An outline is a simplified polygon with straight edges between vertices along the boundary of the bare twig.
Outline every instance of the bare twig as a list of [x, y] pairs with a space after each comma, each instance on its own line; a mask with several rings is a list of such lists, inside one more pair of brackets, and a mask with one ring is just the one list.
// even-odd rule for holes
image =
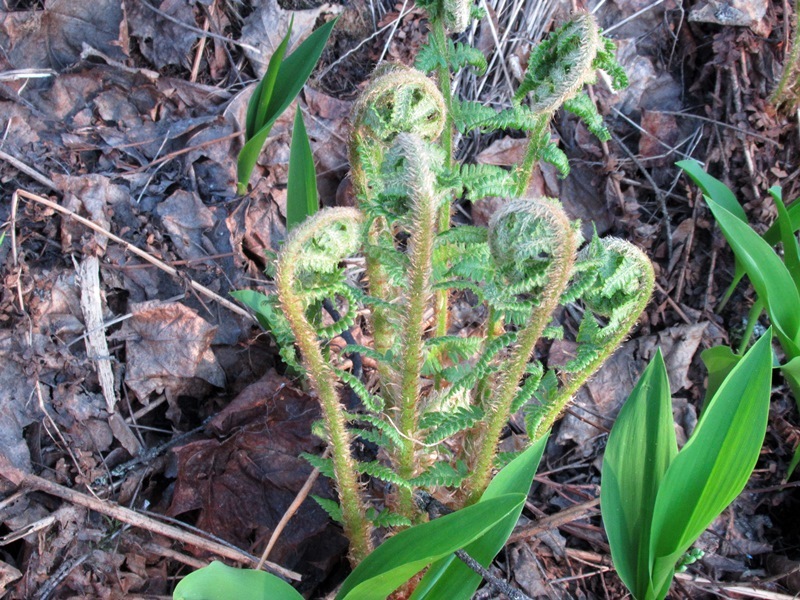
[[[308, 496], [320, 473], [318, 469], [314, 468], [304, 484], [292, 502], [283, 515], [273, 531], [266, 547], [260, 559], [256, 569], [260, 570], [265, 562], [278, 539], [288, 523]], [[327, 458], [330, 454], [330, 447], [323, 453], [322, 458]]]
[[[32, 474], [18, 472], [22, 487], [41, 491], [136, 527], [164, 536], [176, 541], [203, 549], [218, 556], [253, 566], [258, 564], [257, 558], [242, 550], [233, 548], [188, 532], [173, 526], [162, 523], [150, 517], [108, 501], [98, 499]], [[297, 581], [301, 579], [299, 574], [274, 563], [266, 562], [267, 569], [285, 578]]]
[[[14, 195], [39, 203], [68, 216], [96, 232], [100, 233], [115, 242], [121, 245], [127, 250], [143, 259], [169, 274], [175, 277], [179, 277], [178, 271], [164, 262], [156, 258], [91, 221], [60, 205], [45, 198], [23, 190], [17, 190]], [[215, 301], [232, 312], [255, 322], [255, 318], [246, 310], [219, 295], [202, 285], [190, 279], [187, 279], [189, 286], [197, 292]]]
[[497, 591], [505, 595], [511, 600], [532, 600], [531, 598], [519, 590], [513, 587], [505, 581], [495, 576], [487, 569], [463, 550], [456, 550], [455, 555], [471, 569], [478, 574], [492, 587]]
[[572, 506], [553, 515], [540, 519], [528, 527], [522, 529], [511, 535], [507, 543], [509, 544], [530, 539], [547, 531], [548, 530], [584, 517], [600, 504], [600, 498], [598, 498]]
[[13, 156], [1, 150], [0, 151], [0, 159], [10, 164], [20, 171], [53, 191], [60, 192], [57, 187], [54, 181], [32, 168]]

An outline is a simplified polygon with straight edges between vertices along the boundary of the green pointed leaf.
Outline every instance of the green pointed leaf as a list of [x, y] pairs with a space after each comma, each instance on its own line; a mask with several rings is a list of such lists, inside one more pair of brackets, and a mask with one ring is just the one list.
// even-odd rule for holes
[[310, 144], [299, 106], [297, 106], [291, 142], [287, 194], [287, 229], [291, 229], [319, 210], [315, 165]]
[[257, 319], [262, 328], [268, 331], [272, 331], [275, 317], [273, 307], [269, 300], [269, 297], [259, 292], [244, 289], [231, 292], [231, 296], [254, 311]]
[[286, 34], [270, 58], [266, 73], [255, 89], [248, 104], [246, 119], [246, 140], [252, 138], [256, 131], [261, 128], [266, 121], [267, 110], [271, 99], [275, 83], [292, 33], [293, 21], [292, 17]]
[[[800, 229], [800, 198], [798, 198], [786, 208], [791, 222], [792, 230], [796, 232]], [[780, 235], [779, 222], [775, 221], [763, 236], [763, 237], [771, 246], [775, 246], [780, 240]]]
[[[446, 598], [450, 600], [470, 600], [482, 579], [452, 554], [432, 565], [415, 590], [411, 600], [434, 600], [438, 598]], [[535, 474], [537, 470], [549, 436], [548, 432], [502, 469], [494, 478], [487, 488], [477, 505], [505, 494], [528, 494]], [[506, 542], [517, 522], [522, 509], [521, 505], [505, 518], [464, 549], [470, 556], [487, 568]]]
[[742, 264], [759, 298], [765, 302], [767, 311], [781, 343], [787, 353], [793, 356], [800, 356], [800, 313], [797, 309], [800, 304], [800, 295], [789, 272], [775, 251], [753, 230], [721, 205], [707, 196], [706, 200], [735, 254]]
[[[676, 166], [682, 168], [702, 191], [705, 195], [710, 197], [722, 205], [735, 216], [744, 222], [748, 222], [745, 212], [733, 193], [725, 184], [705, 172], [699, 162], [691, 159], [677, 162]], [[738, 284], [745, 275], [745, 270], [736, 256], [734, 276], [719, 305], [718, 310], [721, 310], [730, 298]]]
[[525, 494], [507, 494], [487, 501], [481, 502], [435, 520], [405, 530], [390, 538], [364, 559], [345, 581], [336, 597], [337, 600], [384, 600], [392, 592], [428, 565], [468, 545], [516, 510], [520, 510], [526, 498]]
[[777, 186], [772, 186], [769, 191], [775, 202], [778, 214], [777, 221], [779, 229], [779, 233], [783, 248], [783, 259], [784, 263], [792, 277], [800, 293], [800, 249], [794, 232], [792, 220], [782, 200], [782, 195], [781, 188]]
[[683, 169], [687, 174], [702, 191], [706, 195], [722, 206], [737, 218], [745, 223], [748, 222], [744, 210], [733, 193], [724, 183], [705, 172], [699, 162], [691, 159], [677, 162], [676, 166]]
[[644, 600], [650, 583], [650, 537], [656, 498], [665, 473], [678, 452], [674, 429], [671, 398], [668, 377], [660, 349], [643, 373], [619, 414], [610, 433], [603, 461], [601, 489], [601, 512], [615, 567], [620, 577], [636, 599]]
[[288, 107], [303, 87], [320, 57], [336, 20], [332, 20], [316, 30], [289, 56], [281, 62], [267, 107], [263, 112], [263, 120], [255, 126], [256, 131], [247, 140], [239, 154], [237, 167], [238, 189], [239, 193], [245, 193], [250, 176], [263, 146], [275, 121]]
[[191, 573], [180, 581], [173, 592], [173, 600], [303, 600], [303, 596], [283, 580], [267, 572], [248, 569], [235, 569], [215, 560], [209, 565]]
[[728, 506], [743, 489], [757, 461], [766, 432], [771, 386], [772, 365], [771, 330], [767, 331], [733, 369], [703, 412], [693, 435], [670, 465], [660, 484], [654, 510], [650, 549], [652, 562], [651, 577], [655, 597], [662, 598], [668, 589], [677, 562], [715, 518]]
[[734, 367], [740, 361], [742, 357], [736, 354], [727, 346], [716, 346], [703, 351], [701, 354], [701, 358], [708, 372], [708, 385], [706, 391], [706, 398], [711, 398]]
[[796, 356], [780, 367], [780, 369], [784, 376], [794, 396], [799, 409], [800, 411], [800, 356]]

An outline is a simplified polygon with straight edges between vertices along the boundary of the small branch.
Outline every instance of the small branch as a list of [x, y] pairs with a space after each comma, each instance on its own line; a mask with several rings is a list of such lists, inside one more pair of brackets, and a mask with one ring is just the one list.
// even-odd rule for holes
[[476, 560], [470, 556], [463, 550], [458, 550], [454, 553], [459, 559], [471, 569], [482, 577], [492, 587], [497, 591], [504, 594], [511, 600], [533, 600], [530, 597], [513, 587], [507, 582], [493, 575], [490, 571], [485, 568]]
[[[159, 522], [152, 518], [106, 500], [102, 500], [76, 491], [32, 474], [18, 472], [23, 487], [44, 492], [128, 524], [207, 551], [216, 555], [254, 567], [258, 564], [258, 559], [239, 549], [218, 543], [170, 525]], [[296, 581], [301, 581], [301, 575], [274, 563], [266, 562], [267, 569], [285, 578]]]
[[219, 295], [202, 285], [190, 279], [181, 276], [176, 269], [110, 232], [104, 228], [66, 208], [45, 198], [20, 189], [16, 191], [13, 195], [33, 201], [66, 215], [96, 232], [123, 246], [127, 250], [143, 259], [169, 274], [186, 280], [190, 287], [197, 292], [215, 301], [232, 312], [254, 322], [257, 320], [246, 310]]

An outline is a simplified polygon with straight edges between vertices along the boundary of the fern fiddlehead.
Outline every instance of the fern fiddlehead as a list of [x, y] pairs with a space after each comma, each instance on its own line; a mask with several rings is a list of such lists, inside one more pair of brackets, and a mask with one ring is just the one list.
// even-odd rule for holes
[[[420, 72], [401, 65], [388, 65], [377, 72], [354, 106], [350, 147], [351, 175], [359, 205], [371, 220], [365, 252], [367, 274], [372, 294], [389, 303], [401, 293], [387, 270], [386, 255], [394, 250], [394, 231], [386, 214], [384, 190], [388, 181], [385, 171], [386, 155], [397, 136], [403, 133], [416, 134], [422, 141], [431, 142], [437, 139], [446, 125], [446, 101], [433, 82]], [[386, 306], [375, 306], [370, 314], [376, 349], [382, 352], [390, 350], [394, 340], [391, 309]]]
[[525, 155], [516, 172], [517, 184], [516, 194], [521, 195], [527, 189], [534, 164], [539, 160], [545, 159], [554, 152], [549, 140], [549, 122], [556, 110], [562, 106], [586, 122], [592, 132], [603, 141], [610, 139], [609, 133], [602, 125], [602, 120], [595, 105], [581, 90], [587, 84], [593, 84], [596, 79], [596, 70], [601, 69], [611, 74], [614, 90], [627, 86], [627, 80], [613, 53], [613, 42], [602, 37], [596, 22], [589, 13], [579, 13], [532, 49], [526, 71], [513, 99], [516, 104], [521, 103], [526, 97], [530, 99], [530, 110], [543, 120], [532, 132]]
[[[578, 261], [592, 265], [577, 275], [574, 285], [579, 291], [578, 296], [584, 303], [586, 310], [578, 332], [578, 347], [575, 359], [563, 367], [562, 384], [550, 394], [528, 415], [529, 434], [534, 441], [548, 431], [577, 391], [600, 367], [623, 341], [646, 307], [654, 286], [654, 272], [651, 262], [642, 251], [632, 244], [617, 238], [603, 239], [596, 238], [580, 253]], [[600, 326], [595, 315], [607, 319], [606, 326]]]
[[568, 283], [577, 248], [577, 234], [557, 201], [543, 198], [533, 200], [521, 199], [507, 203], [492, 217], [489, 230], [489, 245], [502, 282], [512, 286], [522, 284], [518, 291], [537, 292], [537, 302], [528, 321], [517, 334], [515, 344], [490, 397], [485, 399], [486, 422], [477, 434], [475, 444], [475, 463], [466, 484], [467, 502], [474, 502], [480, 497], [489, 481], [501, 431], [507, 421], [521, 380], [525, 372], [535, 345], [542, 335]]
[[307, 376], [320, 401], [327, 436], [331, 445], [333, 469], [340, 499], [345, 532], [351, 543], [350, 556], [354, 566], [368, 555], [372, 548], [371, 527], [366, 517], [366, 509], [359, 490], [358, 473], [350, 451], [351, 436], [346, 427], [345, 414], [338, 395], [336, 374], [323, 355], [318, 339], [319, 332], [309, 319], [308, 310], [323, 295], [343, 289], [344, 282], [339, 263], [345, 258], [357, 252], [361, 246], [363, 216], [358, 210], [345, 208], [324, 209], [293, 230], [279, 255], [276, 283], [282, 309], [290, 324], [300, 351]]

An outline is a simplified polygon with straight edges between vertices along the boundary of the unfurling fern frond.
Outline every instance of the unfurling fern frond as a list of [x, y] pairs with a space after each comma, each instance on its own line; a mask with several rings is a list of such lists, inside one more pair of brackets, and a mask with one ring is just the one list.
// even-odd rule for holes
[[[347, 414], [348, 421], [352, 423], [365, 423], [372, 426], [396, 446], [400, 446], [403, 439], [396, 428], [391, 424], [377, 416], [359, 413], [357, 414]], [[381, 447], [390, 448], [378, 442], [377, 442]]]
[[458, 362], [469, 358], [478, 352], [483, 341], [478, 337], [441, 336], [430, 339], [426, 341], [426, 352], [425, 363], [423, 369], [423, 374], [427, 375], [440, 374], [443, 368], [442, 361], [446, 356], [451, 362]]
[[593, 65], [595, 69], [599, 69], [604, 71], [611, 77], [612, 87], [615, 91], [620, 90], [628, 86], [629, 82], [627, 74], [619, 63], [616, 57], [616, 46], [614, 42], [608, 38], [602, 37], [603, 46], [599, 48]]
[[449, 39], [450, 47], [450, 66], [451, 70], [456, 71], [466, 67], [470, 67], [474, 68], [478, 75], [483, 75], [488, 67], [485, 55], [477, 48], [458, 42], [454, 43]]
[[420, 427], [428, 430], [425, 439], [425, 444], [435, 444], [451, 437], [470, 428], [484, 417], [484, 412], [479, 406], [461, 406], [447, 412], [428, 412], [424, 414], [420, 422]]
[[333, 460], [330, 458], [324, 458], [320, 456], [308, 453], [303, 453], [299, 456], [307, 461], [311, 466], [319, 471], [324, 477], [334, 478], [334, 471]]
[[531, 101], [531, 109], [540, 114], [549, 114], [555, 112], [566, 100], [574, 95], [585, 83], [594, 81], [594, 63], [598, 50], [605, 47], [593, 17], [588, 14], [580, 14], [548, 36], [533, 48], [530, 55], [527, 69], [514, 98], [516, 102], [520, 102], [529, 94]]
[[343, 523], [343, 516], [341, 507], [338, 502], [312, 494], [311, 497], [329, 516], [334, 522]]
[[463, 164], [460, 170], [460, 177], [467, 199], [474, 201], [493, 196], [506, 197], [513, 196], [516, 185], [516, 182], [512, 173], [495, 165], [481, 164]]
[[367, 510], [367, 517], [376, 528], [410, 527], [412, 524], [411, 520], [403, 516], [386, 509], [378, 511], [373, 508]]
[[399, 487], [408, 488], [412, 485], [391, 468], [377, 461], [370, 461], [368, 462], [358, 462], [357, 467], [361, 473], [382, 481], [393, 484]]
[[454, 123], [459, 132], [464, 133], [474, 130], [479, 130], [483, 132], [490, 132], [500, 130], [508, 130], [531, 131], [539, 127], [541, 119], [549, 120], [549, 115], [541, 115], [532, 111], [528, 106], [518, 105], [498, 111], [479, 102], [474, 101], [454, 100], [453, 105], [453, 113]]
[[292, 231], [278, 257], [276, 284], [283, 311], [293, 331], [311, 387], [316, 391], [322, 410], [326, 432], [332, 451], [333, 473], [338, 485], [345, 531], [351, 542], [351, 551], [355, 561], [363, 559], [372, 549], [371, 526], [365, 516], [366, 509], [360, 490], [357, 471], [350, 450], [352, 439], [346, 427], [344, 409], [340, 403], [335, 373], [323, 354], [316, 331], [306, 311], [307, 303], [304, 297], [305, 287], [320, 280], [328, 281], [331, 276], [342, 273], [341, 262], [359, 250], [362, 244], [363, 215], [359, 210], [344, 208], [332, 208], [323, 210], [309, 217]]
[[607, 141], [611, 139], [608, 129], [604, 126], [602, 117], [599, 113], [595, 104], [587, 94], [583, 93], [578, 93], [573, 97], [564, 102], [563, 107], [568, 111], [579, 117], [585, 124], [591, 133], [595, 135], [600, 141]]
[[[577, 273], [575, 286], [583, 291], [580, 297], [587, 309], [579, 328], [576, 358], [563, 367], [564, 379], [558, 390], [549, 394], [540, 411], [541, 418], [533, 435], [538, 435], [548, 430], [578, 389], [605, 361], [621, 343], [643, 311], [650, 297], [654, 284], [654, 275], [651, 263], [641, 250], [629, 243], [618, 239], [600, 239], [595, 237], [580, 254], [579, 262], [593, 265]], [[605, 326], [601, 326], [594, 314], [608, 318]], [[591, 279], [592, 284], [586, 284], [585, 278]]]
[[352, 119], [354, 131], [366, 141], [370, 140], [384, 144], [390, 144], [399, 133], [412, 133], [427, 141], [434, 141], [441, 133], [445, 120], [446, 108], [443, 96], [434, 83], [419, 71], [397, 64], [391, 64], [377, 70], [371, 81], [354, 106]]
[[498, 354], [516, 341], [517, 337], [516, 333], [510, 332], [499, 336], [489, 341], [486, 345], [480, 358], [476, 361], [475, 365], [465, 370], [459, 370], [461, 375], [456, 378], [447, 378], [452, 384], [443, 395], [441, 402], [443, 404], [452, 398], [457, 394], [471, 389], [490, 372], [493, 360]]
[[564, 178], [569, 174], [570, 168], [567, 155], [554, 143], [548, 142], [540, 151], [539, 159], [554, 166], [559, 172], [560, 177]]
[[361, 381], [350, 372], [335, 368], [335, 372], [343, 382], [349, 386], [357, 396], [366, 409], [374, 413], [380, 413], [383, 409], [385, 405], [384, 399], [377, 395], [371, 393]]
[[464, 480], [468, 473], [466, 464], [461, 460], [457, 463], [455, 468], [448, 463], [440, 461], [435, 463], [428, 469], [420, 475], [412, 479], [411, 482], [415, 486], [427, 488], [438, 487], [458, 487]]
[[532, 399], [541, 382], [544, 372], [542, 364], [538, 361], [533, 361], [526, 367], [527, 376], [523, 383], [520, 387], [511, 405], [510, 413], [515, 413]]
[[466, 30], [471, 18], [473, 1], [471, 0], [441, 0], [441, 16], [446, 30], [452, 34], [459, 34]]

